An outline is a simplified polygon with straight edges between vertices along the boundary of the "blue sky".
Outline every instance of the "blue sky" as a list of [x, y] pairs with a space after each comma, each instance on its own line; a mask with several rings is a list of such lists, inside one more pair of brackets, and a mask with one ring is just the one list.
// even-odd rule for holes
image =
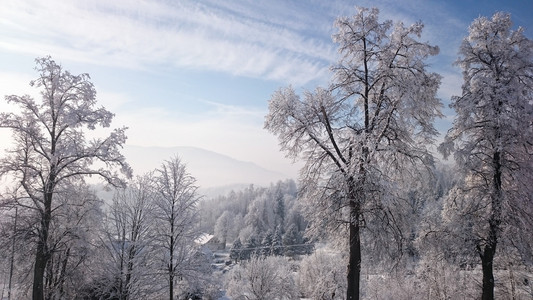
[[[432, 70], [441, 73], [443, 80], [439, 95], [446, 105], [450, 96], [460, 94], [461, 77], [459, 70], [452, 66], [461, 40], [468, 32], [468, 26], [477, 16], [490, 16], [497, 11], [510, 12], [515, 25], [526, 27], [526, 36], [533, 37], [533, 1], [518, 0], [508, 1], [398, 1], [352, 1], [344, 0], [322, 1], [254, 1], [250, 0], [212, 1], [73, 0], [0, 0], [0, 95], [34, 93], [27, 83], [37, 75], [33, 70], [35, 57], [49, 55], [73, 73], [89, 72], [97, 89], [99, 102], [117, 115], [112, 126], [128, 126], [128, 145], [167, 147], [178, 146], [197, 146], [294, 176], [297, 168], [278, 151], [276, 138], [262, 128], [270, 96], [279, 87], [291, 84], [298, 89], [313, 88], [318, 85], [326, 85], [330, 78], [329, 65], [336, 61], [336, 48], [331, 39], [335, 17], [354, 15], [354, 5], [379, 8], [381, 20], [389, 19], [410, 24], [420, 20], [426, 25], [422, 39], [440, 47], [441, 53], [430, 61]], [[438, 129], [443, 132], [449, 128], [453, 112], [445, 108], [446, 118], [437, 122]], [[10, 135], [2, 131], [0, 139], [6, 140]], [[0, 103], [0, 109], [9, 109], [5, 103]]]

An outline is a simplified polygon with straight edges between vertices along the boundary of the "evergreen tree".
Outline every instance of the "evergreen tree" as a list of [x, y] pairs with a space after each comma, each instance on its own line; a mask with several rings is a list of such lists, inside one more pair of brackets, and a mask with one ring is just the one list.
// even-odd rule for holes
[[282, 255], [283, 253], [283, 242], [282, 238], [283, 234], [282, 233], [281, 226], [278, 226], [275, 231], [272, 238], [272, 242], [270, 250], [270, 254], [276, 256]]
[[234, 242], [230, 250], [230, 258], [236, 262], [241, 261], [239, 260], [243, 259], [243, 245], [240, 239], [238, 237]]
[[302, 239], [301, 235], [294, 224], [291, 224], [283, 236], [282, 240], [283, 244], [284, 254], [286, 256], [293, 257], [301, 252], [299, 250], [299, 247], [302, 247]]
[[243, 254], [243, 259], [249, 259], [252, 257], [260, 254], [259, 248], [261, 245], [257, 238], [256, 234], [252, 234], [248, 239], [244, 245]]
[[261, 248], [259, 252], [262, 256], [269, 256], [271, 253], [271, 247], [272, 247], [274, 232], [273, 234], [272, 230], [268, 230], [264, 236], [261, 243]]
[[276, 228], [279, 226], [283, 232], [285, 220], [285, 213], [286, 213], [284, 197], [281, 191], [279, 184], [278, 185], [277, 189], [276, 187], [275, 198], [275, 204], [274, 211], [276, 219], [275, 224]]

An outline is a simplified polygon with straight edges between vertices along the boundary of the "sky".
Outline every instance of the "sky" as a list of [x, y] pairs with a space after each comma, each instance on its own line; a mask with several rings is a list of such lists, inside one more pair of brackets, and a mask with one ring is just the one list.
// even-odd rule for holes
[[[435, 123], [442, 134], [450, 127], [454, 112], [447, 107], [451, 96], [460, 94], [461, 78], [460, 70], [453, 66], [461, 40], [467, 35], [469, 24], [479, 16], [491, 16], [498, 11], [510, 12], [515, 27], [523, 26], [528, 37], [533, 37], [533, 0], [495, 1], [378, 0], [368, 1], [333, 0], [329, 1], [237, 0], [228, 1], [212, 0], [189, 1], [153, 0], [46, 0], [0, 0], [0, 95], [37, 95], [37, 91], [28, 85], [36, 76], [34, 58], [49, 55], [73, 74], [89, 73], [98, 93], [98, 102], [116, 115], [111, 127], [127, 126], [127, 145], [150, 147], [193, 146], [216, 152], [294, 177], [299, 166], [280, 153], [276, 137], [262, 128], [271, 95], [281, 87], [291, 85], [300, 91], [326, 85], [331, 81], [329, 66], [337, 60], [337, 49], [330, 36], [335, 32], [334, 22], [337, 17], [354, 15], [356, 6], [379, 8], [381, 20], [400, 21], [407, 25], [419, 21], [425, 24], [422, 40], [440, 46], [440, 54], [430, 59], [430, 70], [441, 74], [443, 78], [438, 94], [445, 106], [445, 117]], [[9, 133], [0, 129], [0, 145], [8, 145]], [[0, 110], [11, 109], [1, 100]]]

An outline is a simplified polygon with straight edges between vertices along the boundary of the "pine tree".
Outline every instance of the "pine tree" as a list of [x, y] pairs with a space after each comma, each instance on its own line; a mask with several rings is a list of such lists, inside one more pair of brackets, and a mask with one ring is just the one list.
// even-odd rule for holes
[[283, 234], [282, 233], [281, 226], [278, 226], [275, 231], [272, 238], [272, 242], [270, 250], [270, 254], [276, 256], [282, 255], [283, 253], [283, 243], [282, 238]]
[[230, 250], [230, 258], [236, 262], [241, 261], [239, 260], [243, 259], [243, 246], [241, 241], [238, 237], [234, 242]]
[[301, 235], [294, 224], [291, 224], [283, 236], [282, 240], [283, 244], [284, 254], [286, 256], [293, 257], [299, 254], [299, 247], [302, 247], [302, 239]]

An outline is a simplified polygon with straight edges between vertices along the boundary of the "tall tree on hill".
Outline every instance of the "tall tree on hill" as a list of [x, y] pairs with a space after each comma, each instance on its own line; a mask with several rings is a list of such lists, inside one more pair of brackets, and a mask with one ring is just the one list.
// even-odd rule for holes
[[[29, 84], [41, 89], [41, 101], [37, 102], [28, 95], [20, 96], [12, 95], [5, 98], [7, 102], [17, 105], [20, 109], [20, 113], [0, 113], [0, 127], [12, 129], [14, 141], [14, 148], [8, 151], [8, 155], [0, 161], [0, 175], [11, 174], [19, 182], [30, 202], [29, 208], [35, 210], [39, 220], [39, 225], [35, 256], [33, 283], [33, 299], [40, 300], [44, 299], [43, 282], [46, 267], [53, 251], [49, 242], [49, 230], [53, 215], [53, 204], [54, 196], [66, 181], [75, 180], [82, 180], [85, 175], [98, 175], [111, 184], [120, 185], [124, 182], [112, 168], [117, 167], [128, 176], [131, 170], [119, 150], [126, 140], [125, 128], [114, 129], [105, 139], [87, 139], [84, 134], [87, 129], [92, 130], [98, 127], [109, 127], [114, 115], [102, 107], [96, 108], [96, 92], [88, 74], [74, 75], [64, 69], [49, 57], [36, 59], [38, 78]], [[108, 168], [91, 167], [94, 162], [100, 162]]]
[[359, 290], [361, 263], [361, 229], [367, 224], [378, 224], [383, 227], [394, 226], [394, 197], [389, 197], [393, 190], [392, 180], [412, 175], [413, 166], [432, 163], [432, 158], [426, 148], [427, 144], [432, 142], [436, 131], [433, 126], [434, 117], [440, 116], [440, 102], [435, 96], [440, 83], [440, 76], [426, 70], [425, 59], [438, 53], [438, 48], [419, 41], [423, 26], [420, 22], [407, 27], [399, 22], [393, 26], [391, 21], [378, 22], [378, 9], [357, 8], [357, 13], [351, 18], [341, 17], [335, 22], [338, 32], [332, 37], [339, 46], [340, 60], [333, 68], [334, 82], [329, 89], [318, 88], [313, 92], [305, 92], [302, 100], [291, 87], [279, 89], [271, 98], [265, 124], [266, 129], [278, 136], [281, 148], [294, 158], [302, 158], [306, 163], [301, 171], [302, 189], [300, 197], [309, 202], [313, 210], [314, 225], [325, 224], [333, 231], [346, 223], [349, 233], [348, 245], [349, 249], [347, 299], [359, 299]]
[[512, 24], [509, 14], [498, 12], [491, 18], [481, 17], [475, 20], [469, 28], [469, 35], [464, 39], [459, 52], [459, 58], [456, 63], [463, 69], [462, 96], [453, 97], [451, 106], [456, 110], [457, 116], [440, 149], [445, 156], [454, 153], [455, 159], [465, 179], [449, 200], [448, 207], [451, 213], [450, 221], [454, 224], [466, 224], [470, 230], [459, 234], [461, 240], [471, 242], [473, 249], [481, 260], [483, 274], [482, 299], [494, 299], [494, 282], [493, 267], [497, 246], [507, 239], [524, 254], [524, 249], [531, 249], [531, 237], [530, 232], [533, 227], [533, 123], [533, 42], [525, 37], [522, 27], [515, 31], [511, 30]]

